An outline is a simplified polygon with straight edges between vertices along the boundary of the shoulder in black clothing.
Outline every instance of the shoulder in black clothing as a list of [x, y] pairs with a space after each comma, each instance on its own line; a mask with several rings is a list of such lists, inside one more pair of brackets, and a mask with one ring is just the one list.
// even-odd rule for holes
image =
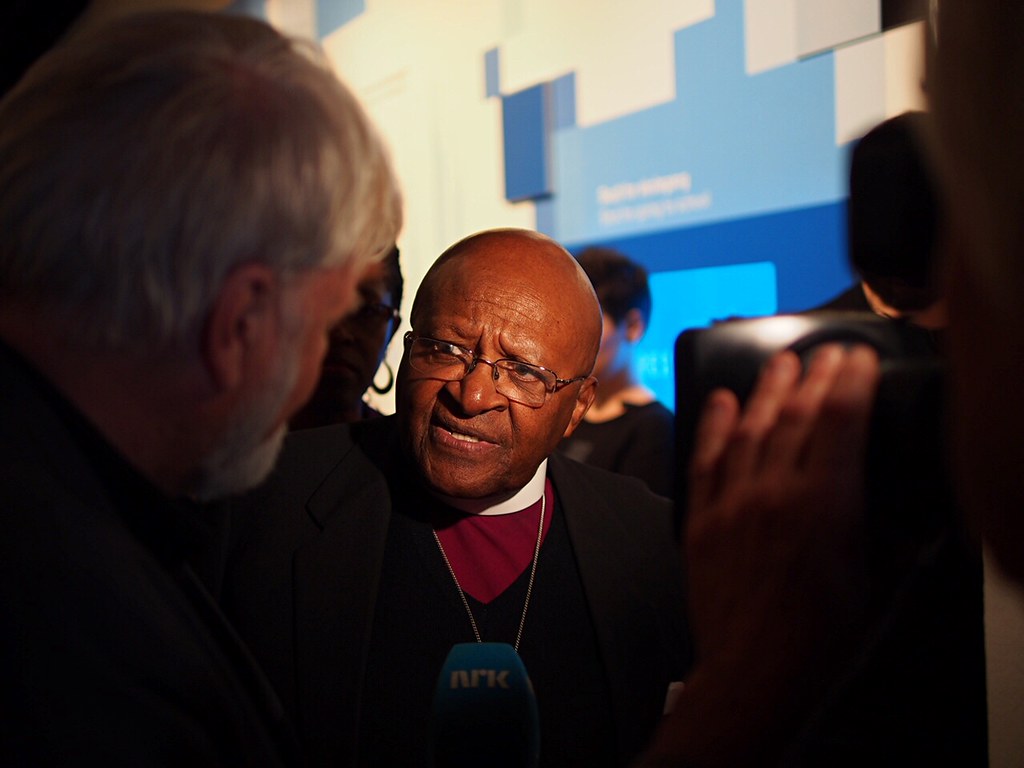
[[80, 416], [12, 353], [0, 346], [0, 611], [4, 628], [0, 645], [3, 684], [0, 688], [0, 764], [30, 765], [77, 763], [113, 765], [282, 765], [289, 762], [293, 741], [276, 696], [236, 637], [195, 571], [195, 540], [202, 530], [179, 525], [182, 511], [145, 483]]
[[844, 311], [869, 312], [873, 311], [859, 282], [822, 304], [812, 308], [809, 312], [822, 311]]
[[675, 478], [674, 443], [675, 415], [660, 402], [654, 401], [644, 405], [626, 405], [623, 415], [605, 422], [595, 423], [583, 421], [569, 438], [562, 440], [557, 449], [560, 454], [584, 463], [643, 480], [652, 491], [668, 498], [673, 497]]

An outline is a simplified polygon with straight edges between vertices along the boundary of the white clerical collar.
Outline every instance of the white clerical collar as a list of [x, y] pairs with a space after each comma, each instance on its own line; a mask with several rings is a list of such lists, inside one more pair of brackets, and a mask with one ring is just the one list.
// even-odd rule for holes
[[518, 512], [530, 506], [540, 500], [544, 492], [546, 476], [547, 458], [538, 467], [532, 479], [516, 493], [509, 497], [503, 495], [476, 499], [457, 498], [439, 494], [433, 494], [446, 504], [466, 513], [477, 515], [503, 515]]

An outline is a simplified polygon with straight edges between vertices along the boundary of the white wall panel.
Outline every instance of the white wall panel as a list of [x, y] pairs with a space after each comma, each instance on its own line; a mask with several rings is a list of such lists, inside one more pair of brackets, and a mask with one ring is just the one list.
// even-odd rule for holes
[[809, 55], [881, 31], [881, 19], [880, 0], [797, 0], [797, 47], [800, 55]]
[[754, 74], [797, 61], [797, 15], [796, 0], [745, 0], [744, 14], [746, 51], [746, 73]]

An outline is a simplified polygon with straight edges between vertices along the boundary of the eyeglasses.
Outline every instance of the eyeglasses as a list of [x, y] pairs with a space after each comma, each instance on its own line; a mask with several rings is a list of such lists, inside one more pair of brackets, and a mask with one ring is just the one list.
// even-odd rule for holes
[[400, 313], [398, 308], [379, 302], [364, 302], [360, 307], [344, 318], [344, 321], [351, 321], [365, 328], [376, 328], [381, 327], [393, 320], [397, 322], [400, 318]]
[[548, 395], [569, 384], [586, 379], [586, 375], [568, 379], [561, 379], [552, 371], [544, 367], [507, 358], [490, 361], [471, 351], [453, 343], [426, 337], [417, 337], [410, 330], [404, 337], [410, 367], [414, 370], [443, 381], [459, 381], [474, 370], [479, 362], [491, 366], [495, 390], [504, 397], [526, 406], [536, 408], [543, 405]]

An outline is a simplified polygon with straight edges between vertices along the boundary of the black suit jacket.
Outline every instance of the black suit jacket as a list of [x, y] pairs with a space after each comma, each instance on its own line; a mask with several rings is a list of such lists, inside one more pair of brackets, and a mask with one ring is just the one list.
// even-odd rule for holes
[[[236, 549], [228, 564], [223, 605], [271, 678], [293, 716], [309, 762], [316, 765], [343, 765], [355, 763], [361, 694], [391, 506], [390, 476], [406, 467], [398, 455], [394, 417], [290, 434], [281, 460], [267, 485], [240, 504]], [[640, 749], [661, 715], [669, 682], [680, 679], [690, 659], [683, 619], [682, 568], [671, 532], [671, 502], [650, 493], [640, 482], [552, 455], [547, 468], [565, 519], [611, 690], [618, 741], [623, 762]]]
[[[180, 519], [149, 486], [149, 494], [108, 481], [133, 474], [71, 408], [10, 351], [0, 345], [0, 627], [0, 765], [281, 765], [296, 752], [276, 696], [205, 589], [185, 554], [185, 509]], [[154, 503], [131, 508], [127, 498], [148, 498]]]

